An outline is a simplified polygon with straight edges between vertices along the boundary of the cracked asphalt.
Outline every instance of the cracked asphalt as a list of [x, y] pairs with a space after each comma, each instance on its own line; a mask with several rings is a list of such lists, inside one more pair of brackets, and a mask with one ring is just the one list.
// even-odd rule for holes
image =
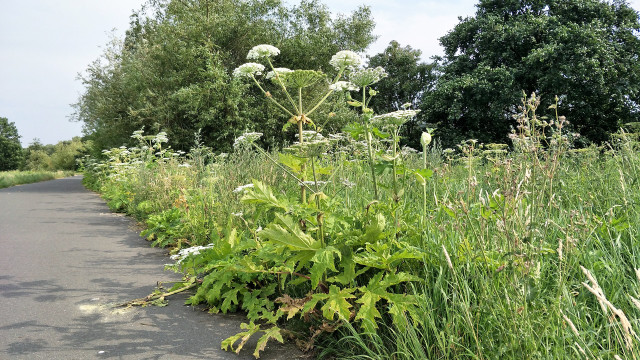
[[[152, 248], [138, 234], [131, 219], [111, 212], [100, 197], [82, 186], [80, 176], [0, 189], [0, 359], [210, 359], [253, 359], [251, 341], [239, 355], [220, 350], [220, 341], [238, 332], [244, 319], [241, 315], [211, 315], [199, 308], [183, 306], [186, 294], [170, 298], [168, 306], [122, 309], [113, 305], [151, 294], [158, 281], [179, 281], [180, 275], [163, 269], [169, 260], [164, 250]], [[295, 359], [301, 354], [290, 345], [270, 344], [260, 359]]]

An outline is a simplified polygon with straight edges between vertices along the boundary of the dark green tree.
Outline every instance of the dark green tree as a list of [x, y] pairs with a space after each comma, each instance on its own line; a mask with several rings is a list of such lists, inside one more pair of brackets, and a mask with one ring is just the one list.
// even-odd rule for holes
[[439, 133], [453, 143], [465, 138], [475, 138], [485, 142], [504, 142], [523, 92], [528, 94], [535, 92], [542, 97], [541, 110], [553, 104], [556, 94], [561, 99], [560, 111], [587, 140], [602, 142], [623, 123], [637, 121], [640, 102], [640, 41], [638, 37], [640, 26], [638, 15], [625, 1], [571, 0], [480, 0], [475, 17], [466, 18], [440, 40], [445, 49], [445, 57], [439, 61], [441, 74], [435, 91], [426, 96], [422, 106], [425, 117], [438, 124]]
[[[187, 151], [193, 145], [195, 132], [200, 128], [204, 143], [220, 151], [230, 147], [234, 138], [246, 129], [261, 131], [270, 143], [282, 142], [281, 128], [287, 120], [253, 88], [232, 78], [232, 70], [246, 61], [247, 52], [255, 45], [266, 43], [276, 46], [281, 50], [276, 66], [333, 71], [327, 64], [332, 55], [344, 48], [362, 52], [375, 38], [370, 34], [374, 26], [368, 8], [360, 8], [347, 17], [332, 17], [327, 8], [315, 0], [302, 2], [297, 6], [288, 9], [278, 0], [162, 0], [149, 2], [147, 9], [131, 16], [131, 25], [123, 41], [116, 40], [107, 49], [101, 59], [93, 63], [81, 77], [86, 89], [75, 106], [74, 119], [84, 122], [85, 132], [97, 150], [130, 143], [130, 133], [143, 127], [148, 132], [167, 131], [171, 147]], [[316, 117], [329, 113], [318, 111]]]
[[7, 118], [0, 117], [0, 171], [17, 170], [22, 160], [22, 147], [20, 141], [20, 136], [14, 122], [9, 122]]
[[[383, 113], [395, 111], [400, 109], [406, 104], [410, 104], [411, 109], [417, 109], [420, 105], [425, 94], [433, 90], [437, 79], [434, 69], [435, 64], [420, 62], [421, 51], [410, 46], [402, 46], [396, 41], [391, 41], [388, 47], [381, 53], [372, 56], [369, 60], [369, 67], [382, 66], [389, 75], [376, 84], [377, 95], [371, 98], [371, 106], [378, 113]], [[419, 113], [418, 116], [403, 125], [402, 137], [405, 144], [415, 148], [419, 148], [419, 140], [421, 132], [424, 128], [425, 119]]]

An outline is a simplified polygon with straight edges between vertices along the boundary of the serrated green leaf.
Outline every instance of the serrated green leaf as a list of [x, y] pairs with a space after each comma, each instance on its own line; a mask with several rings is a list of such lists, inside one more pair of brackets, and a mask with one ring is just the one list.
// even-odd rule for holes
[[[257, 325], [250, 321], [250, 324], [242, 323], [240, 328], [247, 330], [239, 333], [228, 338], [222, 341], [221, 348], [226, 351], [231, 350], [238, 354], [251, 336], [260, 330], [260, 325]], [[234, 351], [233, 346], [240, 339], [238, 346]]]
[[335, 265], [335, 257], [341, 258], [341, 254], [339, 250], [331, 246], [326, 247], [317, 251], [312, 259], [313, 265], [310, 271], [311, 277], [312, 288], [316, 288], [324, 275], [328, 269], [335, 271], [337, 271]]
[[292, 170], [297, 173], [300, 173], [302, 170], [302, 164], [306, 162], [306, 161], [294, 155], [285, 153], [279, 153], [279, 161], [281, 164], [286, 166]]
[[260, 358], [260, 351], [263, 351], [266, 347], [267, 344], [270, 339], [275, 339], [282, 344], [284, 341], [281, 334], [281, 328], [275, 326], [267, 330], [263, 330], [264, 334], [259, 339], [256, 346], [255, 350], [253, 354], [255, 358]]
[[376, 307], [377, 302], [381, 299], [381, 296], [370, 291], [365, 291], [361, 298], [360, 298], [355, 302], [362, 304], [356, 315], [355, 320], [361, 320], [362, 327], [369, 333], [374, 333], [378, 327], [377, 325], [376, 318], [381, 318], [381, 314]]
[[269, 208], [279, 208], [285, 211], [289, 210], [288, 209], [288, 204], [286, 200], [281, 200], [277, 198], [273, 193], [269, 186], [266, 185], [259, 181], [254, 180], [252, 188], [248, 189], [241, 199], [242, 202], [252, 204], [258, 204], [266, 206]]
[[287, 246], [292, 250], [301, 251], [314, 251], [320, 248], [320, 243], [314, 239], [309, 235], [301, 230], [297, 222], [288, 216], [283, 216], [280, 214], [276, 214], [277, 217], [282, 225], [272, 223], [267, 226], [267, 228], [258, 232], [258, 236], [269, 240], [275, 243]]
[[341, 319], [348, 320], [350, 317], [350, 309], [352, 306], [347, 299], [352, 299], [356, 297], [352, 293], [356, 290], [352, 288], [341, 289], [336, 286], [330, 285], [329, 293], [324, 305], [322, 306], [323, 316], [329, 320], [333, 320], [335, 314], [338, 314]]

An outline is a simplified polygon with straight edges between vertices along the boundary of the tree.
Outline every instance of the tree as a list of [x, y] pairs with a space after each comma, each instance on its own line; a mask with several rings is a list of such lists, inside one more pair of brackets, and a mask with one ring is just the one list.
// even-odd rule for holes
[[0, 117], [0, 171], [5, 171], [18, 169], [22, 159], [22, 147], [20, 143], [20, 137], [17, 128], [13, 122], [9, 122], [7, 118]]
[[[414, 109], [419, 107], [425, 94], [433, 90], [437, 79], [433, 64], [420, 62], [421, 51], [410, 46], [403, 47], [396, 41], [391, 41], [388, 47], [381, 53], [372, 56], [369, 60], [369, 67], [382, 66], [389, 75], [376, 84], [377, 95], [371, 98], [371, 106], [377, 113], [384, 113], [399, 110], [407, 103]], [[419, 113], [416, 118], [409, 121], [403, 127], [403, 143], [418, 149], [420, 134], [424, 127], [425, 120]]]
[[[233, 79], [231, 75], [233, 69], [245, 62], [248, 50], [257, 44], [270, 43], [282, 50], [277, 62], [288, 66], [333, 71], [327, 64], [334, 52], [347, 48], [362, 52], [375, 38], [371, 35], [373, 25], [368, 8], [361, 8], [353, 12], [350, 17], [332, 17], [330, 12], [316, 0], [301, 2], [299, 6], [287, 8], [278, 0], [167, 0], [150, 2], [146, 13], [140, 12], [131, 16], [131, 25], [123, 41], [114, 40], [101, 59], [91, 64], [81, 79], [87, 89], [75, 106], [74, 119], [84, 122], [85, 131], [97, 150], [131, 143], [130, 133], [144, 127], [147, 132], [167, 131], [171, 147], [187, 151], [193, 145], [195, 132], [202, 128], [203, 141], [218, 150], [229, 149], [234, 138], [247, 129], [260, 130], [273, 144], [282, 141], [281, 129], [287, 120], [253, 88]], [[318, 116], [329, 112], [317, 111]]]
[[586, 139], [598, 142], [605, 140], [624, 123], [637, 121], [640, 101], [640, 41], [638, 37], [640, 26], [638, 15], [625, 1], [616, 0], [611, 3], [595, 0], [480, 0], [475, 17], [464, 19], [451, 31], [439, 40], [445, 49], [445, 58], [439, 60], [441, 74], [435, 91], [425, 97], [422, 107], [427, 118], [438, 124], [439, 131], [455, 143], [462, 138], [475, 138], [485, 142], [504, 142], [523, 92], [542, 95], [541, 110], [553, 105], [556, 94], [561, 101], [559, 110]]

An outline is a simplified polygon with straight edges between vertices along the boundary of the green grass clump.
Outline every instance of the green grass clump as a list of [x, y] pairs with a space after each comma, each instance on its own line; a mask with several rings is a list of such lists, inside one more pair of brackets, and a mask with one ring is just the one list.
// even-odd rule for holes
[[4, 172], [0, 172], [0, 188], [5, 188], [18, 185], [38, 182], [56, 179], [64, 177], [73, 176], [74, 172], [68, 171], [54, 171], [56, 172], [48, 171], [8, 171]]

